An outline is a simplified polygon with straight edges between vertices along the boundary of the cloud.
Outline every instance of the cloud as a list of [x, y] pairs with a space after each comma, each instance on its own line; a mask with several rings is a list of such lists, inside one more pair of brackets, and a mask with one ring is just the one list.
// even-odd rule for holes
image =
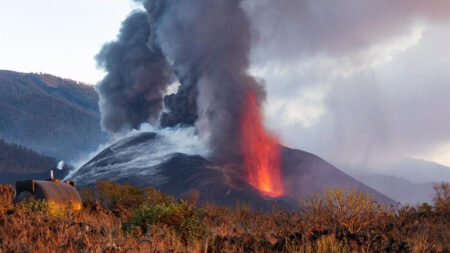
[[243, 3], [249, 13], [257, 35], [252, 52], [252, 73], [265, 80], [267, 86], [268, 100], [266, 107], [268, 125], [280, 134], [285, 144], [314, 152], [342, 167], [353, 166], [362, 168], [386, 160], [400, 159], [406, 156], [438, 158], [429, 154], [438, 153], [446, 143], [450, 143], [450, 74], [448, 70], [450, 59], [447, 46], [450, 42], [450, 1], [338, 1], [275, 1], [263, 0], [256, 2], [247, 0]]
[[258, 1], [246, 0], [244, 5], [249, 14], [260, 39], [256, 41], [255, 56], [260, 57], [271, 55], [271, 60], [279, 60], [283, 62], [290, 59], [295, 61], [300, 57], [307, 57], [315, 55], [342, 56], [365, 49], [370, 46], [409, 32], [408, 29], [417, 24], [441, 22], [446, 21], [450, 18], [450, 2], [445, 0], [428, 1], [416, 0], [400, 1], [380, 0], [376, 1], [364, 0], [345, 0], [341, 1], [325, 0], [321, 1], [311, 0], [287, 0], [283, 1], [263, 0]]

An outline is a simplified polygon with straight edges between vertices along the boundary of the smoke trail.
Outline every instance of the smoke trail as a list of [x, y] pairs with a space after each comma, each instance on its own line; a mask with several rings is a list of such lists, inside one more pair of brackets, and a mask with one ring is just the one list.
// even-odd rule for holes
[[104, 79], [95, 87], [100, 95], [100, 108], [102, 116], [102, 126], [106, 129], [112, 132], [123, 132], [132, 129], [136, 129], [144, 122], [155, 122], [157, 119], [162, 108], [163, 94], [170, 82], [170, 70], [165, 58], [157, 47], [153, 45], [148, 39], [151, 33], [151, 29], [148, 24], [148, 15], [144, 12], [134, 12], [123, 22], [121, 30], [117, 40], [104, 45], [100, 53], [96, 56], [99, 66], [105, 69], [108, 73]]
[[58, 170], [63, 170], [65, 162], [64, 164], [64, 160], [63, 162], [62, 160], [58, 162], [57, 167]]

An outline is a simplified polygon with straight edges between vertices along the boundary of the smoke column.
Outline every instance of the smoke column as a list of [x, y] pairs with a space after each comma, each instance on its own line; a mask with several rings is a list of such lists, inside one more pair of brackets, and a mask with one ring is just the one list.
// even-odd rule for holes
[[[250, 48], [252, 39], [248, 17], [240, 4], [241, 0], [147, 0], [142, 2], [146, 12], [134, 13], [125, 20], [118, 40], [107, 45], [103, 48], [98, 57], [100, 65], [106, 68], [108, 75], [99, 86], [104, 127], [115, 132], [137, 127], [141, 124], [159, 116], [159, 127], [190, 126], [194, 125], [199, 135], [207, 141], [211, 150], [209, 159], [222, 168], [223, 172], [235, 178], [245, 179], [265, 196], [276, 197], [284, 194], [281, 176], [280, 153], [277, 139], [267, 134], [262, 124], [261, 105], [265, 98], [264, 88], [248, 73]], [[172, 76], [177, 78], [181, 85], [176, 94], [162, 96]], [[165, 111], [160, 114], [163, 102]]]
[[[167, 58], [173, 63], [173, 67], [180, 80], [194, 80], [198, 91], [197, 104], [197, 112], [199, 119], [196, 124], [200, 133], [210, 133], [210, 147], [214, 150], [212, 159], [220, 164], [224, 164], [240, 160], [241, 151], [240, 138], [240, 120], [245, 100], [249, 92], [255, 93], [259, 101], [264, 100], [264, 92], [260, 85], [250, 76], [246, 74], [249, 64], [248, 57], [251, 41], [250, 23], [238, 0], [219, 0], [215, 1], [201, 0], [191, 0], [189, 1], [165, 1], [164, 14], [159, 18], [156, 38]], [[155, 1], [147, 1], [145, 5], [150, 11]]]
[[[252, 77], [247, 74], [249, 63], [248, 57], [251, 44], [250, 23], [245, 12], [240, 6], [241, 0], [191, 0], [187, 1], [161, 0], [141, 1], [147, 13], [135, 12], [124, 21], [118, 40], [105, 45], [97, 57], [100, 66], [106, 69], [108, 74], [98, 87], [99, 92], [103, 126], [113, 132], [117, 132], [138, 127], [141, 123], [156, 119], [161, 113], [163, 102], [167, 111], [160, 116], [160, 126], [195, 125], [200, 134], [207, 135], [212, 151], [212, 160], [220, 164], [228, 164], [232, 161], [241, 162], [242, 158], [240, 127], [240, 121], [245, 100], [249, 93], [255, 94], [259, 105], [266, 97], [261, 85]], [[177, 93], [162, 98], [168, 83], [172, 74], [182, 83]]]
[[116, 133], [138, 128], [142, 122], [156, 122], [162, 109], [163, 94], [170, 82], [170, 70], [169, 66], [161, 52], [158, 48], [153, 46], [149, 40], [151, 29], [148, 23], [148, 15], [144, 12], [134, 12], [123, 22], [122, 27], [116, 41], [104, 45], [101, 51], [96, 57], [99, 66], [107, 71], [106, 77], [98, 84], [96, 88], [100, 96], [100, 107], [102, 118], [102, 126], [107, 130]]

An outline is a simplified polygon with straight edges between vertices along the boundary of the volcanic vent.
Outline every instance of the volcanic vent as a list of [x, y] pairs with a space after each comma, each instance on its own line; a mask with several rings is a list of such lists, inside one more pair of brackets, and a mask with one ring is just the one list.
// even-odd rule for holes
[[[264, 87], [248, 73], [252, 36], [249, 19], [239, 0], [141, 0], [146, 11], [135, 11], [124, 21], [117, 40], [105, 45], [97, 56], [98, 64], [107, 71], [107, 76], [96, 86], [99, 93], [103, 127], [110, 132], [122, 134], [148, 123], [160, 127], [153, 133], [142, 133], [129, 136], [106, 149], [73, 174], [70, 178], [81, 183], [93, 183], [91, 178], [133, 182], [140, 185], [152, 185], [177, 196], [191, 189], [198, 189], [204, 200], [226, 203], [241, 199], [258, 203], [273, 199], [295, 203], [299, 194], [309, 194], [326, 186], [347, 186], [373, 192], [317, 157], [300, 151], [292, 151], [279, 145], [276, 137], [264, 128], [260, 106], [266, 101]], [[180, 129], [193, 129], [194, 135], [205, 142], [210, 152], [202, 156], [176, 151], [182, 141], [171, 143], [167, 128]], [[173, 82], [179, 82], [177, 93], [167, 95], [167, 89]]]
[[284, 188], [281, 175], [281, 161], [280, 148], [277, 139], [266, 132], [262, 123], [261, 113], [254, 93], [249, 93], [244, 108], [241, 123], [241, 128], [242, 134], [241, 138], [244, 160], [248, 181], [248, 183], [260, 191], [261, 193], [270, 197], [278, 197], [284, 195]]
[[312, 154], [305, 152], [280, 146], [281, 175], [284, 185], [284, 196], [272, 198], [262, 194], [243, 177], [230, 177], [222, 171], [220, 167], [204, 158], [205, 154], [203, 149], [192, 135], [192, 129], [177, 129], [179, 130], [149, 131], [135, 131], [103, 150], [75, 172], [68, 177], [82, 187], [95, 184], [96, 180], [111, 180], [124, 183], [125, 182], [140, 186], [153, 186], [167, 193], [181, 198], [193, 190], [199, 191], [199, 203], [207, 202], [222, 205], [232, 205], [239, 201], [248, 203], [256, 208], [270, 208], [273, 201], [277, 201], [282, 207], [293, 208], [297, 206], [299, 197], [307, 197], [321, 190], [325, 187], [343, 187], [354, 188], [374, 195], [378, 200], [392, 205], [394, 201], [352, 178], [320, 158]]

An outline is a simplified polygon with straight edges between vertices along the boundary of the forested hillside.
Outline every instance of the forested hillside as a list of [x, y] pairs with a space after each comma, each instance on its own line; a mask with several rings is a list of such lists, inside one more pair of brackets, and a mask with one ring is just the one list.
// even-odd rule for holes
[[93, 87], [72, 80], [64, 79], [47, 74], [21, 73], [10, 71], [0, 70], [0, 137], [7, 141], [19, 144], [53, 157], [70, 161], [78, 158], [82, 155], [93, 151], [105, 137], [100, 128], [100, 118], [98, 106], [98, 97]]
[[58, 161], [54, 158], [43, 155], [25, 147], [13, 143], [9, 143], [0, 138], [0, 184], [11, 184], [13, 185], [18, 181], [34, 179], [38, 180], [41, 179], [48, 179], [50, 175], [50, 170], [54, 170], [54, 176], [57, 178], [64, 178], [67, 174], [69, 170], [74, 169], [68, 165], [63, 166], [62, 170], [54, 169], [57, 165]]
[[0, 172], [26, 173], [41, 172], [45, 171], [55, 166], [57, 162], [54, 158], [49, 157], [35, 152], [25, 147], [4, 141], [5, 140], [0, 139]]

